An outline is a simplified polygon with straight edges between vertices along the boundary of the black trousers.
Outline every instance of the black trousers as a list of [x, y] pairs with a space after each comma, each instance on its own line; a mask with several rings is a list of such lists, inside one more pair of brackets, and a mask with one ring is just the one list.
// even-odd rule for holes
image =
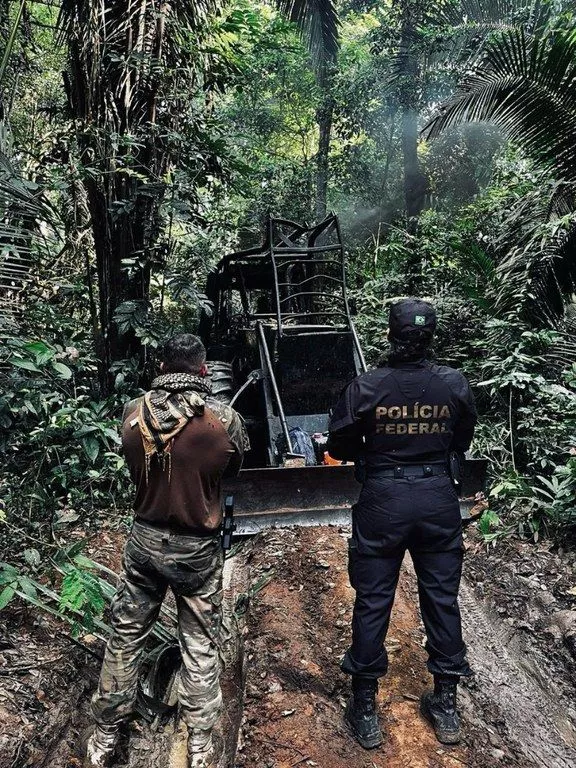
[[384, 646], [401, 565], [406, 550], [410, 551], [417, 577], [421, 613], [427, 634], [428, 669], [433, 674], [456, 676], [471, 675], [462, 634], [458, 597], [463, 557], [461, 516], [457, 496], [448, 475], [430, 477], [385, 478], [369, 477], [364, 483], [358, 503], [353, 508], [353, 535], [349, 542], [349, 573], [351, 585], [356, 591], [352, 628], [352, 643], [343, 660], [342, 668], [345, 672], [367, 678], [378, 678], [386, 673], [389, 661]]

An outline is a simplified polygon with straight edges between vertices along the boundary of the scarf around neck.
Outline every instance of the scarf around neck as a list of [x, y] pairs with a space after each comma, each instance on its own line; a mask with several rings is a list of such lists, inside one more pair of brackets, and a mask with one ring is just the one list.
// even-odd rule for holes
[[193, 374], [185, 373], [169, 373], [160, 376], [153, 380], [151, 390], [144, 395], [138, 407], [137, 418], [144, 449], [146, 482], [148, 482], [149, 470], [152, 457], [156, 454], [161, 462], [163, 472], [167, 468], [169, 482], [171, 475], [171, 451], [174, 438], [178, 435], [193, 417], [203, 415], [206, 397], [210, 394], [212, 389], [210, 380]]

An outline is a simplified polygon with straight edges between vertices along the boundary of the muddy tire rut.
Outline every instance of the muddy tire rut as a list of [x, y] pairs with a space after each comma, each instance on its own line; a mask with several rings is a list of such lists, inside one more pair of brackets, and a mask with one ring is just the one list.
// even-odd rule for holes
[[[533, 762], [525, 764], [555, 768], [573, 768], [576, 764], [576, 725], [569, 713], [570, 702], [566, 702], [554, 677], [547, 668], [547, 660], [535, 646], [529, 655], [519, 645], [514, 632], [507, 628], [494, 616], [490, 616], [476, 599], [470, 586], [466, 583], [462, 585], [460, 602], [470, 663], [475, 671], [474, 687], [469, 691], [471, 703], [474, 709], [489, 713], [493, 725], [497, 727], [504, 742], [514, 746]], [[471, 707], [467, 706], [466, 711], [472, 715]]]

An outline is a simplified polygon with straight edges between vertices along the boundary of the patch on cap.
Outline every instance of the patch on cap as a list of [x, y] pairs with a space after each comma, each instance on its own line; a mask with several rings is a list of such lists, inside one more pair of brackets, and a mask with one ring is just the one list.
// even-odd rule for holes
[[423, 333], [428, 332], [431, 337], [436, 327], [436, 316], [435, 311], [432, 305], [426, 301], [414, 298], [403, 299], [395, 303], [390, 306], [389, 321], [389, 327], [393, 337], [399, 339], [408, 339], [415, 333], [419, 339]]

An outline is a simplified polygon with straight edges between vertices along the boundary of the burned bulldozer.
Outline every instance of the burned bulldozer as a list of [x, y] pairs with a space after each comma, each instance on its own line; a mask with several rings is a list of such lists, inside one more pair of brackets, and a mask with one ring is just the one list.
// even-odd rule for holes
[[327, 429], [329, 411], [346, 383], [366, 368], [359, 341], [351, 318], [347, 299], [343, 249], [337, 217], [331, 216], [312, 229], [285, 220], [269, 218], [264, 243], [260, 246], [226, 256], [208, 278], [207, 293], [215, 308], [211, 318], [204, 317], [201, 330], [208, 351], [213, 381], [216, 396], [232, 399], [235, 408], [244, 416], [252, 444], [248, 467], [277, 467], [297, 463], [293, 436], [298, 428], [309, 434], [322, 433]]
[[[337, 216], [331, 215], [313, 228], [280, 218], [269, 217], [262, 245], [225, 256], [209, 276], [206, 293], [213, 305], [213, 313], [202, 317], [200, 332], [206, 345], [215, 396], [229, 402], [244, 417], [252, 446], [239, 477], [227, 485], [226, 492], [235, 494], [237, 519], [240, 531], [250, 533], [272, 524], [346, 523], [359, 490], [352, 465], [332, 461], [324, 448], [330, 412], [345, 385], [367, 367], [350, 312], [346, 286], [345, 255]], [[468, 463], [464, 479], [464, 495], [479, 490], [484, 467]]]

